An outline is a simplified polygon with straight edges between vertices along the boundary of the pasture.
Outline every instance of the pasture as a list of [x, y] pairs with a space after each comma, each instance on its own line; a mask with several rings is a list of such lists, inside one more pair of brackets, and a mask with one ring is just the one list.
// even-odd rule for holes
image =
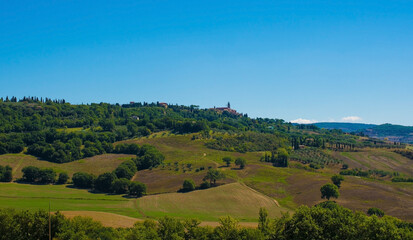
[[53, 168], [57, 172], [67, 172], [70, 177], [76, 172], [84, 172], [91, 173], [97, 175], [113, 170], [124, 161], [130, 159], [136, 155], [124, 154], [105, 154], [79, 160], [67, 163], [53, 163], [48, 161], [40, 160], [33, 156], [24, 154], [5, 154], [0, 156], [0, 165], [10, 165], [13, 169], [13, 178], [16, 179], [22, 177], [21, 169], [27, 166], [34, 166], [42, 168]]
[[41, 209], [48, 210], [49, 202], [51, 203], [51, 211], [89, 211], [108, 212], [133, 217], [141, 217], [134, 205], [135, 199], [131, 199], [125, 198], [120, 195], [97, 194], [88, 192], [87, 190], [71, 188], [66, 185], [38, 185], [11, 183], [0, 183], [0, 205], [5, 208], [10, 207], [18, 209], [23, 209], [34, 210]]
[[169, 216], [181, 218], [196, 218], [205, 221], [217, 221], [219, 217], [230, 215], [242, 221], [251, 222], [256, 222], [258, 218], [259, 207], [265, 207], [268, 211], [270, 217], [280, 217], [282, 212], [289, 211], [286, 209], [278, 206], [275, 200], [239, 183], [232, 183], [217, 187], [185, 193], [174, 193], [151, 195], [138, 199], [138, 207], [143, 214], [148, 217], [155, 218], [163, 216]]
[[404, 174], [409, 176], [413, 176], [413, 161], [401, 155], [388, 150], [382, 149], [366, 149], [355, 152], [342, 152], [336, 153], [337, 157], [338, 157], [348, 164], [350, 168], [375, 169], [389, 171], [396, 171]]

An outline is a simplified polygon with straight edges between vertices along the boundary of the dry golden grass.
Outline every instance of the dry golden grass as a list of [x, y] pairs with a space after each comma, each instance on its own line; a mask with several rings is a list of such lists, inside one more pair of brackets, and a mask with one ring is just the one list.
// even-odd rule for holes
[[138, 199], [138, 207], [145, 216], [157, 218], [163, 216], [172, 216], [182, 218], [197, 218], [204, 221], [217, 221], [219, 217], [230, 215], [242, 221], [251, 222], [257, 221], [260, 207], [263, 207], [267, 209], [271, 217], [277, 217], [281, 216], [281, 211], [288, 211], [282, 207], [278, 207], [275, 200], [250, 188], [240, 183], [232, 183], [204, 190], [199, 190], [187, 193], [171, 193], [146, 196], [142, 198]]
[[96, 221], [102, 222], [103, 226], [109, 227], [120, 228], [124, 228], [133, 227], [134, 223], [138, 222], [139, 221], [144, 221], [141, 219], [135, 218], [117, 214], [105, 212], [89, 211], [61, 211], [62, 214], [67, 217], [70, 218], [77, 216], [89, 217]]
[[[105, 212], [87, 211], [61, 211], [60, 213], [69, 218], [72, 218], [76, 216], [89, 217], [96, 221], [101, 222], [103, 226], [109, 227], [120, 228], [128, 228], [132, 227], [137, 222], [145, 221], [142, 219], [136, 218], [110, 213]], [[218, 221], [202, 221], [199, 226], [207, 226], [216, 227], [220, 225]], [[239, 225], [245, 227], [256, 228], [259, 224], [256, 222], [240, 222]]]

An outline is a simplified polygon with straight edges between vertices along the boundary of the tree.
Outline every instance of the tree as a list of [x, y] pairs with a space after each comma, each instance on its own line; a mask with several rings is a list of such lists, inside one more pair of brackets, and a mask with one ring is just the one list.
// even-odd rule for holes
[[94, 181], [95, 177], [94, 175], [82, 172], [77, 172], [73, 174], [72, 179], [74, 186], [78, 188], [92, 188], [93, 186]]
[[185, 192], [187, 192], [195, 190], [195, 182], [191, 179], [186, 179], [188, 180], [184, 180], [183, 185], [182, 191]]
[[227, 166], [228, 167], [229, 167], [231, 162], [232, 162], [232, 158], [230, 157], [225, 157], [221, 160], [223, 160], [223, 162], [225, 162]]
[[131, 183], [129, 179], [123, 178], [119, 178], [121, 179], [117, 179], [113, 182], [112, 187], [113, 192], [117, 194], [125, 194], [129, 192], [129, 187], [130, 183]]
[[12, 168], [8, 165], [4, 167], [2, 166], [0, 166], [0, 181], [3, 182], [11, 182], [12, 180]]
[[22, 177], [24, 181], [29, 182], [31, 183], [36, 181], [39, 176], [39, 173], [40, 169], [36, 167], [32, 166], [27, 166], [22, 169], [23, 175], [23, 177]]
[[219, 219], [220, 224], [219, 226], [215, 228], [214, 232], [218, 239], [232, 240], [233, 239], [239, 239], [239, 235], [238, 233], [239, 229], [239, 225], [238, 220], [235, 219], [229, 216], [225, 217], [223, 217]]
[[339, 193], [338, 187], [336, 185], [329, 183], [321, 187], [320, 192], [321, 190], [321, 197], [323, 198], [327, 198], [327, 200], [330, 200], [331, 197], [338, 198], [340, 194]]
[[112, 184], [117, 178], [115, 174], [110, 172], [106, 172], [98, 176], [94, 183], [94, 188], [99, 191], [108, 193], [112, 191], [111, 186], [112, 188]]
[[183, 224], [180, 220], [166, 216], [166, 217], [161, 218], [159, 219], [158, 236], [162, 239], [166, 239], [170, 240], [177, 239], [184, 239], [185, 231], [184, 225]]
[[279, 148], [277, 151], [277, 153], [275, 157], [273, 153], [272, 159], [273, 157], [273, 165], [276, 167], [288, 167], [289, 154], [285, 148]]
[[118, 178], [123, 178], [130, 179], [134, 176], [135, 172], [131, 172], [133, 171], [127, 167], [128, 166], [122, 165], [120, 166], [119, 167], [115, 169], [115, 173]]
[[68, 181], [69, 177], [67, 173], [65, 172], [61, 172], [59, 175], [57, 183], [60, 184], [64, 184]]
[[241, 168], [239, 169], [244, 169], [246, 164], [246, 160], [243, 158], [240, 157], [235, 160], [235, 164]]
[[270, 218], [268, 217], [268, 213], [266, 209], [261, 207], [259, 211], [259, 221], [258, 228], [260, 231], [266, 235], [268, 235], [270, 227]]
[[146, 185], [140, 182], [139, 182], [133, 181], [135, 182], [131, 182], [129, 186], [129, 191], [130, 195], [131, 195], [135, 196], [140, 197], [146, 194]]
[[336, 185], [339, 189], [341, 184], [341, 183], [344, 179], [345, 178], [341, 175], [336, 174], [332, 176], [331, 179], [334, 185]]
[[369, 208], [367, 212], [367, 213], [369, 216], [374, 215], [378, 216], [379, 217], [383, 217], [385, 215], [383, 210], [382, 210], [378, 208], [372, 207], [373, 208]]
[[46, 168], [44, 169], [40, 169], [38, 178], [39, 177], [38, 181], [41, 183], [46, 184], [54, 183], [56, 178], [56, 172], [51, 168]]
[[213, 183], [215, 186], [217, 180], [223, 179], [225, 178], [225, 174], [220, 171], [216, 169], [209, 169], [206, 175], [203, 180], [209, 180], [211, 185]]
[[200, 185], [200, 189], [206, 189], [210, 188], [211, 184], [207, 181], [204, 180]]

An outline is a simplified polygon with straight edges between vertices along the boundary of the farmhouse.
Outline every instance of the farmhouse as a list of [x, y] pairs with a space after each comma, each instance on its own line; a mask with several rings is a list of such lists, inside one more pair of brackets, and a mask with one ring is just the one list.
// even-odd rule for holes
[[168, 104], [164, 102], [160, 102], [159, 105], [160, 106], [161, 106], [165, 108], [169, 107], [168, 106]]
[[231, 108], [230, 105], [230, 104], [228, 101], [227, 107], [221, 107], [215, 108], [217, 107], [211, 108], [209, 109], [214, 110], [218, 112], [228, 112], [230, 113], [239, 115], [236, 110]]

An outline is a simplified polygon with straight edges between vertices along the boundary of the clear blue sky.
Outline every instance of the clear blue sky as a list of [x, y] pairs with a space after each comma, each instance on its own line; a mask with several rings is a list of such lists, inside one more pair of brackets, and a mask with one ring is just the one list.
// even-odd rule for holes
[[161, 101], [186, 105], [195, 104], [203, 107], [224, 106], [229, 100], [234, 108], [253, 117], [283, 118], [287, 121], [302, 119], [321, 121], [354, 121], [372, 123], [389, 123], [413, 125], [413, 1], [239, 1], [73, 1], [0, 1], [0, 96], [39, 96], [65, 99], [73, 103], [107, 102], [114, 103], [126, 103], [130, 101]]

